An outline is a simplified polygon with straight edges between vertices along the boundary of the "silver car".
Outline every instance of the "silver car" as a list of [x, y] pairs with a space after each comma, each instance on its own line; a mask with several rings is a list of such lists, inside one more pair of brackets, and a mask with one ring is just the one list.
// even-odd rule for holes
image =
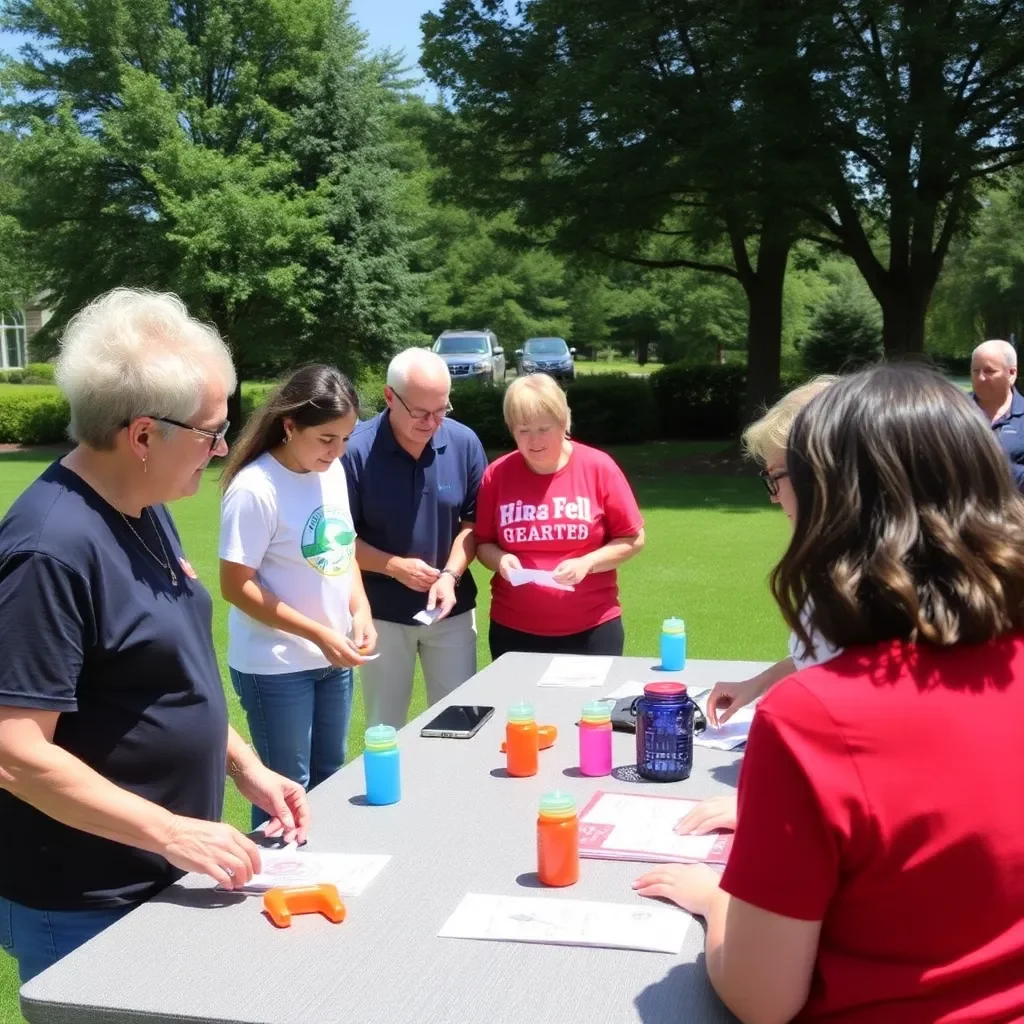
[[506, 369], [505, 356], [494, 332], [487, 330], [451, 330], [442, 332], [431, 349], [446, 361], [453, 381], [468, 380], [497, 384], [504, 381]]

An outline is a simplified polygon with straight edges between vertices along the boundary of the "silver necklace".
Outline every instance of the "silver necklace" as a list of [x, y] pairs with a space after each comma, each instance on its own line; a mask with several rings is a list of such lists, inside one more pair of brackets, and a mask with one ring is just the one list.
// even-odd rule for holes
[[173, 568], [162, 539], [161, 533], [151, 508], [146, 508], [163, 555], [162, 561], [147, 544], [125, 515], [119, 510], [121, 517], [142, 546], [150, 555], [168, 574], [172, 586], [177, 586], [177, 576]]

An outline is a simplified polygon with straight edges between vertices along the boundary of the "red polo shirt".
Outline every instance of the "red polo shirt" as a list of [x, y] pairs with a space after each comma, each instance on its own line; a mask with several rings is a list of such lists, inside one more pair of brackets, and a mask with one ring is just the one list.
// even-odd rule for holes
[[1024, 638], [1014, 635], [988, 644], [941, 649], [896, 643], [849, 650], [825, 665], [798, 672], [771, 689], [754, 718], [740, 779], [737, 831], [721, 886], [734, 896], [779, 915], [823, 922], [813, 986], [801, 1019], [902, 1024], [1020, 1020], [1024, 1014]]

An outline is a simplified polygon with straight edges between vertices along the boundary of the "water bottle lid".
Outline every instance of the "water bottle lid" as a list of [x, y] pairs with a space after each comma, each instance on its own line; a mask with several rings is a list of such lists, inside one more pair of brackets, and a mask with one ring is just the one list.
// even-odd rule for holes
[[518, 704], [511, 706], [507, 712], [507, 721], [511, 723], [527, 723], [535, 721], [534, 707], [530, 704], [523, 701]]
[[389, 750], [397, 747], [397, 732], [395, 728], [389, 725], [380, 724], [367, 729], [365, 733], [365, 750]]
[[568, 818], [576, 815], [576, 804], [572, 794], [560, 791], [554, 791], [543, 795], [540, 801], [539, 809], [542, 816], [552, 818]]
[[678, 682], [664, 682], [660, 681], [646, 684], [644, 688], [644, 692], [645, 696], [665, 698], [678, 698], [687, 695], [687, 688], [685, 684]]
[[685, 622], [682, 618], [670, 617], [663, 621], [662, 631], [669, 634], [680, 634], [685, 633]]
[[610, 721], [612, 708], [614, 705], [614, 701], [595, 700], [587, 703], [583, 706], [581, 716], [581, 721], [589, 723], [602, 724]]

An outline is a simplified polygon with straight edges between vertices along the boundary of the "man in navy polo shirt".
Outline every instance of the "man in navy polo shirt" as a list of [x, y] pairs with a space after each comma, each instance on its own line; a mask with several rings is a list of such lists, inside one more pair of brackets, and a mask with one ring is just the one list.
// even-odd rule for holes
[[[476, 672], [475, 581], [467, 570], [475, 555], [474, 524], [477, 490], [487, 462], [480, 440], [471, 429], [449, 418], [450, 374], [443, 359], [424, 349], [412, 348], [398, 354], [387, 368], [386, 411], [356, 427], [343, 458], [357, 540], [356, 552], [378, 635], [379, 658], [360, 667], [367, 723], [403, 726], [407, 720], [417, 653], [421, 658], [429, 704], [436, 703]], [[424, 625], [414, 617], [429, 610], [438, 613], [432, 624]]]
[[1024, 398], [1015, 387], [1017, 376], [1017, 353], [1013, 346], [1005, 340], [990, 340], [982, 343], [972, 352], [971, 371], [974, 399], [990, 423], [998, 441], [1008, 456], [1012, 473], [1019, 490], [1024, 491]]

